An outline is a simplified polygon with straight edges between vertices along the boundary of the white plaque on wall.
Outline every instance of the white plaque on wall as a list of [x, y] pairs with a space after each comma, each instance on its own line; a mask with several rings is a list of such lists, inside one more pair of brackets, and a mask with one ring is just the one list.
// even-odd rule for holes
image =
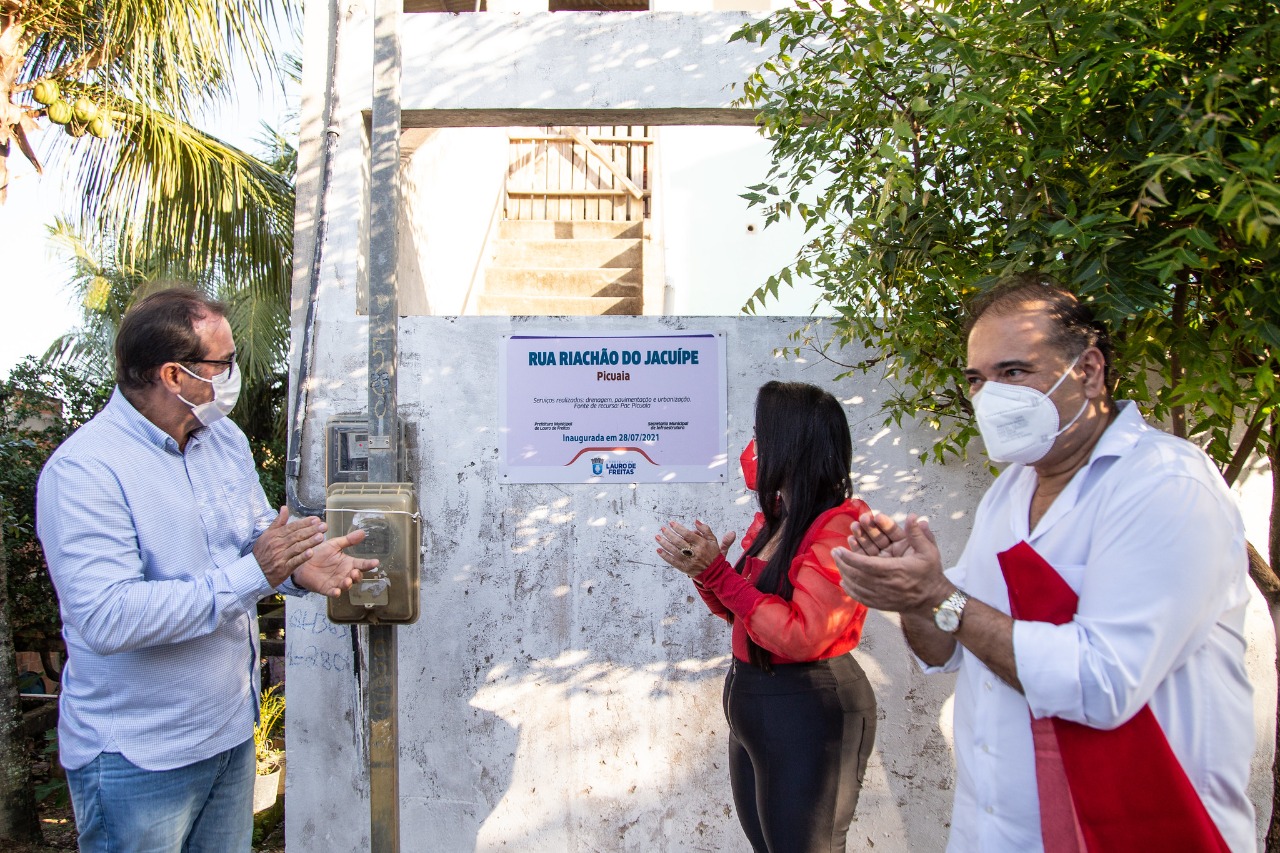
[[595, 483], [722, 482], [726, 480], [726, 422], [727, 394], [724, 332], [683, 331], [629, 336], [505, 335], [500, 357], [499, 463], [503, 483]]

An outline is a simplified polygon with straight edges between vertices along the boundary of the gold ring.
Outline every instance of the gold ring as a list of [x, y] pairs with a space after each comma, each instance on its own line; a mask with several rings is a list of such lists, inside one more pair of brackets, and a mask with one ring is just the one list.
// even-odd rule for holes
[[694, 551], [690, 547], [685, 547], [681, 549], [681, 553], [686, 557], [691, 557], [694, 555]]

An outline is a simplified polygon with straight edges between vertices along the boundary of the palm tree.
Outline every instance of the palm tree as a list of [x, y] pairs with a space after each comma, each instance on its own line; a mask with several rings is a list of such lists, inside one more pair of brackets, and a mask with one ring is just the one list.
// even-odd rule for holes
[[12, 144], [39, 169], [34, 136], [39, 127], [52, 136], [44, 152], [78, 184], [80, 195], [74, 223], [81, 232], [129, 236], [116, 244], [131, 266], [161, 256], [179, 257], [188, 268], [213, 274], [232, 306], [233, 322], [247, 332], [242, 368], [247, 375], [266, 376], [278, 367], [277, 355], [286, 347], [293, 208], [292, 175], [196, 129], [185, 120], [203, 106], [227, 98], [232, 92], [234, 58], [245, 56], [259, 86], [281, 80], [283, 59], [275, 54], [274, 33], [297, 19], [296, 0], [0, 0], [0, 200], [3, 204]]
[[[266, 389], [278, 389], [287, 341], [294, 194], [291, 160], [265, 163], [191, 126], [187, 119], [203, 106], [233, 94], [233, 60], [243, 55], [260, 86], [280, 79], [281, 62], [272, 45], [276, 29], [298, 19], [299, 0], [0, 0], [0, 204], [4, 203], [14, 145], [40, 171], [40, 155], [73, 179], [81, 192], [73, 222], [58, 226], [69, 240], [74, 237], [77, 271], [94, 273], [82, 280], [87, 322], [79, 337], [63, 341], [65, 357], [107, 353], [121, 312], [161, 274], [193, 281], [229, 302], [246, 378]], [[29, 810], [29, 769], [20, 759], [24, 747], [16, 726], [17, 700], [0, 673], [0, 833], [22, 841], [40, 833]], [[38, 157], [35, 135], [42, 129], [53, 137]], [[0, 671], [12, 654], [0, 641]], [[0, 632], [9, 640], [9, 627], [0, 613]]]

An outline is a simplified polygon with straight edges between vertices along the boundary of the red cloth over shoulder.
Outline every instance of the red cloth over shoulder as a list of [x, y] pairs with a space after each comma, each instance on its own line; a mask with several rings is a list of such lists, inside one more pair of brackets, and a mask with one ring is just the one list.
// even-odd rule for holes
[[[1030, 719], [1036, 750], [1036, 766], [1044, 845], [1047, 853], [1087, 850], [1091, 853], [1128, 853], [1135, 850], [1229, 852], [1226, 844], [1165, 736], [1149, 704], [1132, 718], [1113, 730], [1101, 730], [1055, 717]], [[1073, 620], [1079, 602], [1076, 594], [1056, 570], [1023, 540], [997, 556], [1008, 588], [1013, 618], [1061, 625]]]

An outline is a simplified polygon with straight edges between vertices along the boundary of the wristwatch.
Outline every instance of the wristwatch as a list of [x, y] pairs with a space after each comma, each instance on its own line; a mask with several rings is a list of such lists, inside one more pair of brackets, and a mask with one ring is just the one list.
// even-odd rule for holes
[[942, 631], [952, 634], [959, 630], [964, 609], [969, 599], [968, 595], [961, 590], [957, 589], [937, 606], [933, 610], [935, 625]]

